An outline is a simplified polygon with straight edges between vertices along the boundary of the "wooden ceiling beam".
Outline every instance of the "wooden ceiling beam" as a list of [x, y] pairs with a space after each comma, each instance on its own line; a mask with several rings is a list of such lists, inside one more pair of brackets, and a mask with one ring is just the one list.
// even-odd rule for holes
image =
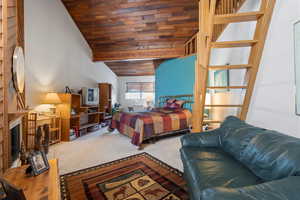
[[119, 60], [139, 59], [143, 58], [146, 59], [166, 59], [180, 57], [185, 54], [184, 53], [184, 49], [183, 48], [179, 48], [173, 49], [175, 48], [172, 48], [168, 49], [158, 49], [138, 50], [124, 51], [104, 52], [96, 51], [98, 52], [94, 53], [93, 60], [96, 61], [104, 61], [104, 62], [108, 61]]
[[144, 60], [140, 61], [125, 61], [109, 62], [104, 63], [118, 76], [139, 76], [154, 75], [154, 61], [152, 60]]

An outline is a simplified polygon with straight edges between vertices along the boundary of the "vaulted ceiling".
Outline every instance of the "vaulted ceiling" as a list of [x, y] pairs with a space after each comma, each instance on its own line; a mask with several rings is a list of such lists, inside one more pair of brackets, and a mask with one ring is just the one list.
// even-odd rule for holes
[[67, 9], [92, 49], [94, 61], [116, 61], [142, 59], [151, 59], [172, 58], [184, 55], [183, 45], [191, 36], [197, 32], [198, 16], [198, 0], [62, 0]]

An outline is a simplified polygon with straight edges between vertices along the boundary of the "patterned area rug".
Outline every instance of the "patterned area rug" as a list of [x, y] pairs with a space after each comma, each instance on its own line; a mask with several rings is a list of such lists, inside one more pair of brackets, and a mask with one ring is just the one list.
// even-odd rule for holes
[[128, 200], [183, 200], [188, 199], [188, 195], [186, 191], [185, 182], [180, 171], [169, 166], [161, 161], [146, 153], [142, 153], [108, 163], [82, 170], [63, 175], [61, 177], [61, 183], [62, 199], [65, 200]]

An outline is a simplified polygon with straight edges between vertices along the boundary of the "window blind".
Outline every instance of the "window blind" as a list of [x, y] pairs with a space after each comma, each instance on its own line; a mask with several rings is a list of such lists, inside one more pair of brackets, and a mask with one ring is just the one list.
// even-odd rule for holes
[[127, 82], [126, 87], [126, 92], [136, 93], [149, 92], [154, 92], [154, 83], [152, 82]]

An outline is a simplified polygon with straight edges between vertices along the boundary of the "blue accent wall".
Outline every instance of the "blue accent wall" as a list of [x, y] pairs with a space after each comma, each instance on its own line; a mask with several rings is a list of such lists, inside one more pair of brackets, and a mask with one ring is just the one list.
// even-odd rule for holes
[[196, 56], [188, 56], [190, 57], [172, 59], [164, 62], [156, 69], [155, 74], [155, 101], [157, 106], [158, 100], [160, 96], [178, 95], [189, 94], [193, 94], [194, 83], [195, 77], [195, 64]]

